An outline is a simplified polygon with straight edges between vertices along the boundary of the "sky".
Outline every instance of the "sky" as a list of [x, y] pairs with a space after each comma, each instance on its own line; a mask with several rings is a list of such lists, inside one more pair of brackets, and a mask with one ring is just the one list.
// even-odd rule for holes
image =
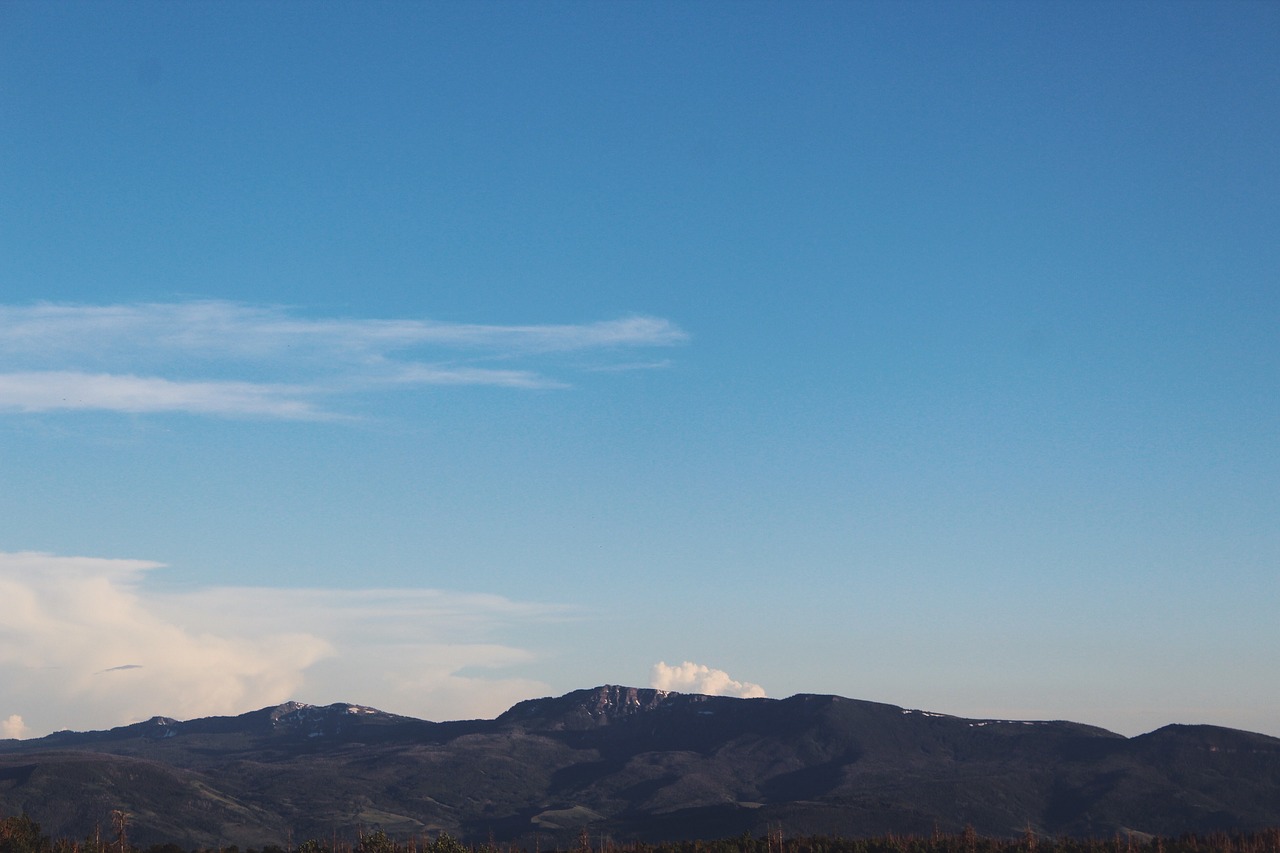
[[1206, 723], [1280, 734], [1280, 196], [1280, 4], [1256, 2], [696, 2], [170, 3], [7, 0], [0, 9], [0, 737], [105, 728], [148, 718], [241, 713], [288, 700], [357, 703], [433, 720], [494, 716], [516, 701], [609, 683], [749, 696], [827, 693], [970, 717], [1078, 720], [1132, 736], [1169, 723]]

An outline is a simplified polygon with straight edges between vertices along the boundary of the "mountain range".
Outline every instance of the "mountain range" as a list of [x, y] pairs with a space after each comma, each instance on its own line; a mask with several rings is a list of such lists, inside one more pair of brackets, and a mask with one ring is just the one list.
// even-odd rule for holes
[[105, 731], [60, 732], [38, 739], [0, 741], [0, 815], [27, 812], [55, 837], [79, 838], [110, 829], [113, 810], [129, 813], [129, 840], [138, 845], [172, 842], [187, 848], [294, 846], [306, 839], [347, 838], [379, 828], [396, 838], [433, 836], [443, 831], [465, 840], [568, 846], [582, 830], [618, 841], [724, 837], [744, 833], [869, 835], [956, 832], [967, 826], [987, 835], [1111, 836], [1118, 832], [1172, 834], [1280, 826], [1280, 738], [1213, 726], [1171, 725], [1132, 739], [1081, 723], [970, 719], [827, 695], [798, 695], [785, 699], [744, 699], [611, 686], [518, 703], [494, 720], [430, 722], [350, 704], [319, 706], [289, 703], [244, 714], [184, 721], [161, 717]]

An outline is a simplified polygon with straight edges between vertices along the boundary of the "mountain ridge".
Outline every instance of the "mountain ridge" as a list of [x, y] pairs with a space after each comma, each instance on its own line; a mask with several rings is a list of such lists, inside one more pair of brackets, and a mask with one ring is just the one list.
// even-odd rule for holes
[[324, 706], [287, 702], [238, 715], [179, 721], [165, 716], [97, 732], [59, 732], [37, 739], [0, 741], [0, 810], [27, 811], [60, 837], [83, 837], [117, 808], [134, 814], [131, 838], [195, 846], [255, 846], [378, 828], [402, 838], [445, 832], [466, 839], [571, 841], [582, 827], [624, 840], [665, 840], [761, 833], [781, 825], [787, 832], [862, 835], [955, 830], [971, 825], [984, 834], [1110, 835], [1123, 829], [1163, 834], [1280, 825], [1280, 738], [1218, 726], [1173, 724], [1130, 738], [1099, 727], [1068, 721], [973, 719], [832, 695], [800, 694], [781, 699], [737, 698], [604, 685], [517, 703], [494, 719], [432, 722], [342, 701]]

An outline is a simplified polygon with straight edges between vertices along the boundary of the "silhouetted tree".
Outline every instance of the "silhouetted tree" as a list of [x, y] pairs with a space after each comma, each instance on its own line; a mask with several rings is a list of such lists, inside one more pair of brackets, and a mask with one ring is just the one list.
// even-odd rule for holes
[[40, 825], [33, 820], [25, 813], [0, 820], [0, 853], [45, 853], [51, 849], [50, 839], [41, 833]]
[[432, 853], [469, 853], [468, 848], [459, 841], [455, 839], [447, 833], [443, 832], [425, 849]]
[[360, 836], [357, 848], [358, 853], [395, 853], [395, 845], [383, 830], [379, 829]]

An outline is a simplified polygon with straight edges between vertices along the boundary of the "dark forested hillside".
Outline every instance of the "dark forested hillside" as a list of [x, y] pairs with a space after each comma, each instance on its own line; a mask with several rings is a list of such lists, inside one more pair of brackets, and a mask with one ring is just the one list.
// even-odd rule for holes
[[986, 835], [1107, 836], [1129, 831], [1167, 835], [1280, 825], [1280, 739], [1208, 726], [1170, 726], [1133, 739], [1078, 723], [972, 720], [831, 696], [801, 695], [781, 700], [714, 697], [620, 687], [603, 687], [518, 704], [495, 720], [433, 723], [348, 704], [314, 707], [291, 703], [238, 716], [180, 722], [163, 718], [102, 732], [56, 734], [36, 740], [0, 742], [0, 811], [27, 811], [55, 836], [83, 837], [109, 824], [111, 811], [128, 811], [135, 842], [176, 842], [184, 847], [261, 846], [377, 828], [398, 839], [447, 832], [460, 838], [568, 845], [584, 828], [623, 841], [723, 837], [750, 834], [873, 836], [894, 833], [958, 832], [969, 826]]

